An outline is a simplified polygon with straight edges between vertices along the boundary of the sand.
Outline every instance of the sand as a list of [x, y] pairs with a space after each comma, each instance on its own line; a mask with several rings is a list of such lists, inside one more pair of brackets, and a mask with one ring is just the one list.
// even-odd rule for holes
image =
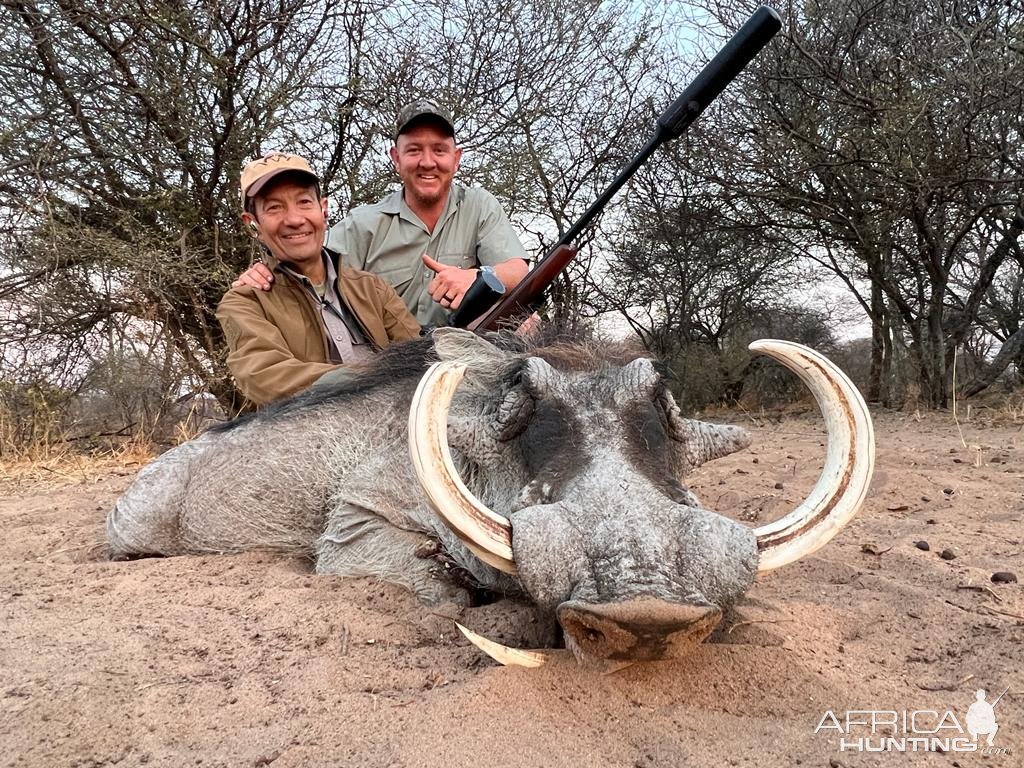
[[[876, 413], [877, 471], [866, 505], [855, 520], [823, 551], [760, 579], [723, 628], [685, 659], [597, 670], [560, 656], [539, 671], [498, 667], [453, 631], [452, 608], [429, 609], [396, 587], [371, 581], [314, 576], [305, 560], [260, 554], [108, 562], [101, 559], [102, 522], [110, 505], [137, 470], [117, 468], [4, 479], [0, 510], [0, 766], [627, 766], [1024, 766], [1024, 592], [1020, 583], [992, 583], [993, 572], [1011, 571], [1024, 581], [1024, 437], [1020, 422], [971, 420], [959, 431], [948, 413], [916, 417]], [[812, 414], [739, 420], [754, 431], [754, 448], [705, 466], [690, 482], [707, 506], [749, 522], [764, 522], [794, 506], [815, 481], [823, 456], [822, 422]], [[1000, 728], [988, 753], [840, 751], [842, 735], [857, 745], [910, 734], [854, 725], [841, 734], [849, 710], [935, 712], [917, 717], [921, 732], [946, 718], [941, 737], [961, 737], [944, 713], [950, 710], [961, 725], [978, 688], [993, 698], [1009, 687], [994, 711]], [[506, 642], [528, 642], [537, 626], [529, 609], [504, 601], [466, 611], [463, 622]]]

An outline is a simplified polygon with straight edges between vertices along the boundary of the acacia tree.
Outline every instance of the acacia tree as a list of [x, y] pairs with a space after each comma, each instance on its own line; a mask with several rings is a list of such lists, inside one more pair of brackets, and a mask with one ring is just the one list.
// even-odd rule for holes
[[722, 207], [721, 191], [702, 183], [692, 171], [705, 156], [706, 134], [698, 130], [684, 144], [668, 148], [664, 160], [641, 172], [629, 191], [625, 213], [617, 229], [612, 254], [597, 293], [602, 307], [620, 312], [648, 349], [667, 357], [687, 345], [702, 344], [720, 352], [755, 314], [766, 314], [782, 304], [782, 288], [796, 279], [791, 258], [779, 250], [771, 234], [755, 221], [748, 223]]
[[649, 75], [675, 56], [672, 20], [610, 2], [537, 2], [529, 0], [428, 0], [383, 4], [359, 0], [186, 2], [1, 0], [0, 16], [0, 189], [11, 203], [0, 209], [0, 375], [26, 381], [25, 363], [47, 380], [74, 387], [94, 379], [87, 370], [143, 352], [151, 362], [124, 370], [159, 370], [167, 397], [180, 395], [185, 378], [232, 408], [236, 396], [222, 359], [224, 344], [212, 311], [229, 282], [255, 255], [251, 242], [238, 228], [236, 179], [244, 161], [268, 149], [298, 149], [312, 159], [324, 180], [335, 218], [354, 205], [377, 199], [395, 183], [386, 154], [398, 105], [425, 94], [452, 108], [466, 154], [462, 179], [491, 188], [540, 246], [560, 232], [573, 210], [581, 210], [629, 149], [631, 117], [648, 110]]
[[[712, 179], [762, 221], [788, 236], [793, 249], [841, 277], [871, 320], [873, 333], [870, 397], [886, 400], [900, 348], [906, 345], [912, 367], [910, 385], [928, 405], [944, 406], [950, 393], [953, 354], [977, 323], [977, 313], [988, 288], [1004, 266], [1008, 248], [996, 247], [1001, 237], [1020, 234], [1010, 223], [1022, 196], [1021, 116], [1024, 111], [1024, 63], [1020, 54], [1024, 8], [993, 2], [964, 6], [944, 0], [789, 2], [783, 34], [753, 65], [756, 75], [721, 125], [716, 155], [723, 160]], [[727, 2], [708, 9], [729, 27], [750, 10], [747, 6]]]
[[[1008, 265], [993, 282], [985, 296], [979, 318], [981, 333], [998, 341], [1001, 346], [991, 360], [986, 360], [984, 354], [977, 356], [977, 370], [973, 377], [964, 384], [958, 395], [965, 397], [973, 396], [991, 385], [1012, 364], [1019, 375], [1024, 375], [1024, 253], [1018, 241], [1007, 238], [1003, 241], [1012, 250], [1013, 258], [1007, 260]], [[1015, 223], [1019, 229], [1024, 229], [1024, 216]]]
[[133, 344], [132, 335], [152, 333], [174, 352], [191, 379], [230, 407], [235, 395], [222, 362], [222, 338], [212, 314], [229, 278], [248, 263], [250, 246], [238, 229], [235, 183], [244, 160], [261, 151], [270, 140], [297, 134], [304, 116], [296, 106], [316, 88], [317, 61], [332, 55], [345, 9], [335, 0], [311, 4], [295, 0], [234, 2], [107, 0], [41, 2], [4, 0], [0, 12], [4, 43], [0, 58], [0, 187], [7, 201], [0, 293], [5, 308], [0, 327], [9, 359], [16, 344], [33, 351], [36, 359], [78, 373], [97, 345]]

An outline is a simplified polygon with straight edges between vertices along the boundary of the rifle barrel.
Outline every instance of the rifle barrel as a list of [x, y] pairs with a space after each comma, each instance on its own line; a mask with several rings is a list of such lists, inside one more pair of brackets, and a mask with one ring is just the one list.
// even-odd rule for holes
[[781, 28], [781, 21], [776, 11], [766, 6], [762, 6], [757, 9], [676, 100], [659, 116], [655, 132], [640, 151], [615, 178], [608, 187], [553, 247], [571, 245], [624, 184], [628, 181], [662, 143], [680, 137], [706, 108], [764, 47]]
[[[676, 100], [658, 118], [655, 131], [635, 157], [626, 165], [598, 198], [552, 247], [520, 284], [495, 304], [490, 311], [470, 325], [479, 331], [496, 330], [499, 322], [528, 305], [545, 290], [565, 267], [572, 256], [565, 258], [566, 252], [624, 184], [628, 181], [662, 143], [680, 137], [706, 108], [764, 47], [781, 28], [781, 21], [775, 10], [762, 5], [749, 18]], [[559, 266], [551, 268], [557, 253]]]

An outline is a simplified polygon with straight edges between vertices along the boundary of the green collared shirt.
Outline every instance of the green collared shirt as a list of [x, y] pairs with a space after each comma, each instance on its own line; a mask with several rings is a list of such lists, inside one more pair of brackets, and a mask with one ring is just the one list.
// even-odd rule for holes
[[339, 253], [345, 265], [375, 273], [391, 284], [421, 325], [446, 325], [448, 313], [430, 298], [427, 287], [435, 274], [423, 265], [421, 256], [426, 253], [442, 263], [463, 268], [473, 268], [483, 265], [493, 266], [514, 258], [527, 260], [528, 256], [496, 198], [485, 190], [453, 184], [444, 209], [432, 234], [406, 203], [401, 189], [392, 193], [379, 203], [358, 207], [329, 231], [326, 247]]

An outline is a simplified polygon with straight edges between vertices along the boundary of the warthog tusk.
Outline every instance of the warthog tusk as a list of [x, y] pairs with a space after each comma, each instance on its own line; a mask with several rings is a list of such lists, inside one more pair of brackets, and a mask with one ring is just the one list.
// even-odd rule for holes
[[751, 351], [773, 357], [797, 375], [811, 390], [826, 422], [828, 436], [825, 465], [817, 483], [805, 501], [784, 517], [755, 529], [760, 555], [758, 571], [767, 571], [790, 563], [819, 549], [838, 533], [860, 508], [871, 480], [874, 460], [874, 435], [869, 411], [858, 390], [841, 370], [819, 353], [797, 343], [775, 340], [758, 340], [749, 345]]
[[544, 665], [548, 660], [548, 655], [542, 652], [516, 649], [505, 646], [488, 639], [468, 629], [456, 621], [455, 623], [458, 628], [468, 640], [486, 654], [502, 665], [534, 668]]
[[409, 417], [409, 438], [411, 458], [417, 478], [430, 504], [439, 517], [479, 559], [504, 572], [514, 574], [516, 570], [512, 548], [512, 531], [508, 520], [492, 511], [475, 497], [464, 484], [455, 467], [447, 441], [447, 415], [454, 392], [464, 376], [465, 366], [448, 362], [434, 363], [422, 378], [412, 400]]

